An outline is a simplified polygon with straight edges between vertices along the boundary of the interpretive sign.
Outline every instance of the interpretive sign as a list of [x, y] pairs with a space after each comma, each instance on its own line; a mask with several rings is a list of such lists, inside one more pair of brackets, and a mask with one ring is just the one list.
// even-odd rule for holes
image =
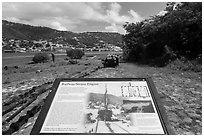
[[53, 90], [49, 95], [32, 130], [31, 134], [170, 134], [166, 117], [158, 97], [156, 89], [151, 79], [149, 78], [137, 78], [97, 79], [57, 79], [53, 86]]

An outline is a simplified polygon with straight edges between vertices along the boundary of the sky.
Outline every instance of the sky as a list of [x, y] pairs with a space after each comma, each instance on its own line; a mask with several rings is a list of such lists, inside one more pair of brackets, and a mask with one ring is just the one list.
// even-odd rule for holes
[[126, 22], [133, 23], [141, 21], [153, 15], [162, 14], [166, 6], [166, 2], [26, 2], [2, 2], [2, 19], [18, 23], [22, 23], [31, 25], [36, 26], [44, 26], [63, 31], [83, 32], [92, 31], [113, 32], [117, 32], [123, 34], [125, 33], [123, 26]]

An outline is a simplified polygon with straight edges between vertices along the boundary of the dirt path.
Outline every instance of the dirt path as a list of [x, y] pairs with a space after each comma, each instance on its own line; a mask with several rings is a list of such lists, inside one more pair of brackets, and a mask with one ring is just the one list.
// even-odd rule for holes
[[133, 64], [129, 64], [125, 63], [126, 64], [120, 64], [120, 66], [116, 68], [103, 68], [87, 77], [94, 78], [115, 78], [138, 77], [152, 77], [161, 99], [170, 122], [171, 127], [176, 134], [202, 134], [202, 83], [201, 81], [202, 77], [202, 73], [186, 72], [176, 71], [170, 70], [167, 68], [158, 68], [143, 66], [138, 66]]

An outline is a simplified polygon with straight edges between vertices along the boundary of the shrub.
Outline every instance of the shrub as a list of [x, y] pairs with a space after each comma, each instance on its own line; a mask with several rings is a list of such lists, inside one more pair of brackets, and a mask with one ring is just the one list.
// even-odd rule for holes
[[202, 72], [202, 65], [197, 62], [197, 60], [194, 60], [190, 61], [186, 59], [180, 58], [182, 59], [177, 59], [173, 61], [169, 64], [166, 66], [168, 67], [175, 70], [190, 71], [198, 72]]
[[49, 55], [46, 53], [39, 53], [35, 54], [35, 55], [32, 60], [33, 60], [34, 63], [43, 63], [48, 62], [49, 58]]
[[82, 57], [83, 55], [84, 57], [84, 52], [82, 50], [78, 49], [67, 49], [66, 52], [67, 56], [71, 58], [72, 59], [81, 59]]

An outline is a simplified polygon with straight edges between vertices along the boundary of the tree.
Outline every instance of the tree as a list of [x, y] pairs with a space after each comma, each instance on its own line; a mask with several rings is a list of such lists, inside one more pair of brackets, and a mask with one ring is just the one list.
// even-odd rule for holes
[[134, 23], [127, 23], [123, 26], [128, 33], [124, 35], [123, 39], [125, 43], [124, 50], [124, 57], [126, 60], [140, 62], [145, 63], [149, 63], [157, 59], [162, 59], [166, 57], [167, 52], [165, 46], [172, 50], [171, 54], [175, 54], [179, 57], [184, 57], [190, 60], [198, 58], [202, 53], [202, 2], [185, 2], [180, 4], [172, 3], [167, 3], [167, 6], [165, 10], [167, 12], [165, 15], [161, 16], [156, 15], [149, 18], [140, 22]]

